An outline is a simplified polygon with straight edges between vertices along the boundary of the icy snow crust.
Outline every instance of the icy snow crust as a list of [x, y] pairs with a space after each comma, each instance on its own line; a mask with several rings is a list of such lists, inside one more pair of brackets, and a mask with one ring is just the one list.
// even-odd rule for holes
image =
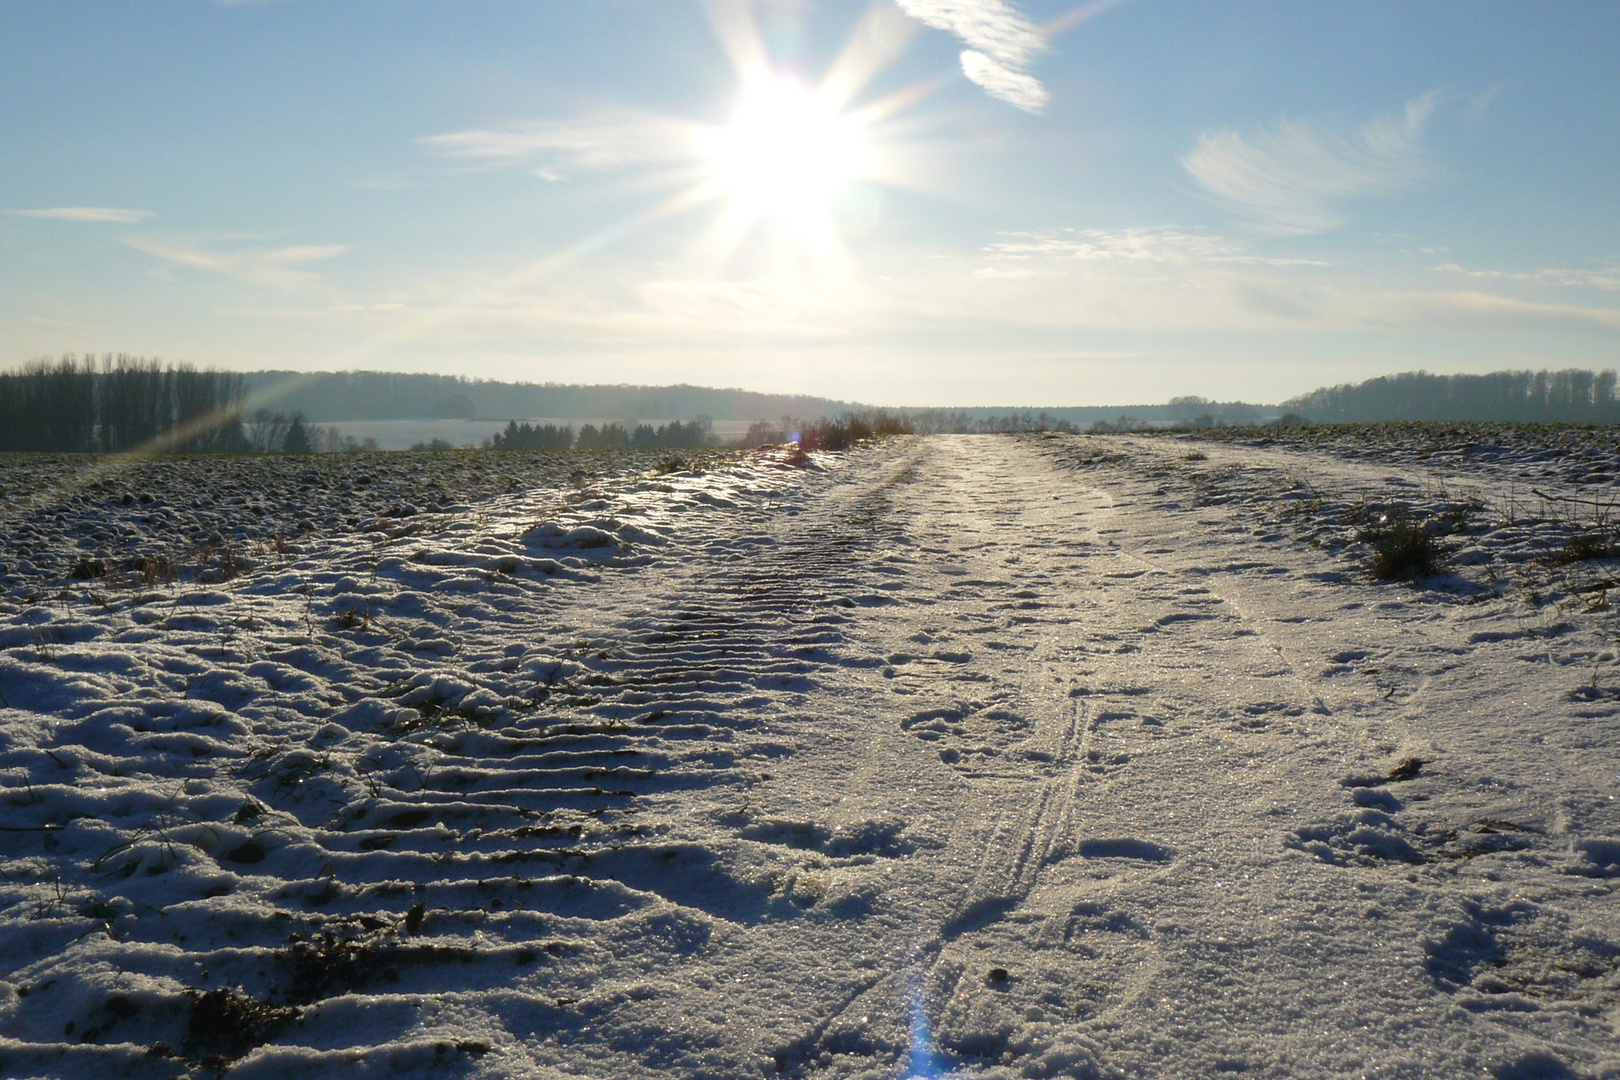
[[[118, 498], [118, 473], [54, 490], [11, 471], [8, 543], [27, 525], [0, 625], [0, 1076], [638, 1076], [1619, 1076], [1620, 687], [1602, 563], [1548, 559], [1604, 513], [1599, 469], [1549, 469], [1545, 443], [1335, 446], [1332, 441], [978, 436], [898, 439], [798, 465], [780, 450], [658, 476], [651, 461], [483, 456], [311, 459], [295, 483], [257, 492], [261, 535], [227, 535], [209, 508], [292, 465], [144, 463], [141, 484], [174, 513]], [[1412, 582], [1372, 583], [1358, 524], [1391, 512], [1443, 524], [1451, 569]], [[185, 551], [152, 569], [150, 550]]]

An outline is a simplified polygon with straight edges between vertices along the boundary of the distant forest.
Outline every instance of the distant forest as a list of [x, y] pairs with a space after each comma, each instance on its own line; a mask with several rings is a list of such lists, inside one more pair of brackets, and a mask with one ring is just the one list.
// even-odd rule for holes
[[[317, 423], [407, 419], [485, 419], [616, 420], [633, 427], [638, 421], [777, 421], [789, 416], [808, 421], [872, 410], [870, 406], [837, 399], [691, 386], [573, 385], [495, 382], [440, 375], [366, 372], [317, 372], [263, 371], [246, 374], [250, 400], [300, 414]], [[1053, 429], [1064, 423], [1077, 428], [1125, 415], [1132, 420], [1254, 424], [1274, 409], [1240, 402], [1222, 403], [1186, 396], [1161, 405], [1060, 407], [1035, 410], [1000, 407], [903, 409], [922, 431], [981, 431]]]
[[249, 400], [291, 413], [296, 411], [315, 423], [405, 419], [606, 419], [630, 422], [641, 420], [715, 420], [748, 421], [767, 417], [836, 415], [857, 408], [853, 403], [799, 395], [770, 394], [692, 386], [570, 385], [496, 382], [441, 375], [384, 373], [367, 371], [302, 373], [287, 371], [260, 371], [245, 375]]
[[[478, 381], [452, 376], [376, 373], [222, 372], [122, 355], [35, 361], [0, 375], [0, 450], [249, 452], [366, 449], [368, 444], [319, 424], [363, 420], [485, 418], [511, 421], [487, 443], [494, 449], [686, 447], [713, 443], [712, 420], [755, 421], [748, 441], [808, 432], [818, 421], [878, 416], [866, 406], [822, 398], [686, 386], [570, 386]], [[1468, 375], [1400, 374], [1317, 390], [1274, 407], [1179, 396], [1162, 405], [1050, 408], [1038, 411], [999, 408], [892, 409], [887, 418], [917, 432], [1114, 431], [1162, 427], [1199, 428], [1281, 422], [1478, 421], [1564, 423], [1620, 423], [1616, 372], [1569, 369]], [[587, 420], [577, 430], [564, 420]]]
[[106, 357], [99, 363], [93, 358], [32, 362], [16, 372], [0, 372], [0, 450], [63, 451], [124, 451], [139, 447], [186, 452], [246, 451], [253, 448], [243, 421], [246, 386], [241, 374], [196, 369], [187, 365], [163, 366], [158, 361], [126, 356]]
[[1284, 403], [1282, 409], [1314, 422], [1343, 423], [1393, 421], [1475, 421], [1603, 424], [1620, 422], [1620, 400], [1616, 396], [1616, 372], [1569, 369], [1560, 371], [1506, 371], [1482, 375], [1434, 375], [1422, 371], [1375, 378], [1361, 383], [1322, 388]]

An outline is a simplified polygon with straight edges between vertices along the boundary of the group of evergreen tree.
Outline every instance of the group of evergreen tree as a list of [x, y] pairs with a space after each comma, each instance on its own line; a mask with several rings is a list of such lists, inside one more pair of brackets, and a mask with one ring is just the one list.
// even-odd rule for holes
[[1620, 423], [1620, 402], [1615, 371], [1566, 370], [1506, 371], [1480, 375], [1438, 375], [1421, 371], [1374, 378], [1361, 383], [1322, 388], [1284, 403], [1284, 409], [1313, 421], [1335, 423], [1402, 421], [1585, 423]]
[[491, 448], [498, 450], [565, 450], [573, 447], [574, 431], [570, 426], [520, 424], [515, 420], [509, 422], [504, 432], [497, 432], [490, 439]]
[[693, 448], [713, 443], [708, 420], [699, 419], [687, 422], [674, 421], [655, 427], [649, 424], [636, 424], [633, 429], [617, 423], [608, 423], [600, 427], [587, 423], [576, 434], [572, 426], [540, 425], [510, 421], [504, 431], [495, 433], [489, 440], [489, 447], [499, 450], [597, 450], [635, 448]]

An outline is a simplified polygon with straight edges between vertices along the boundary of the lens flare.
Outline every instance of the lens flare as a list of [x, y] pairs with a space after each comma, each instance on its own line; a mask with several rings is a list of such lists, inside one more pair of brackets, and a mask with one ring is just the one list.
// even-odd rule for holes
[[935, 1080], [941, 1073], [933, 1049], [928, 1020], [919, 979], [915, 977], [911, 980], [910, 1025], [910, 1059], [904, 1074], [905, 1080]]

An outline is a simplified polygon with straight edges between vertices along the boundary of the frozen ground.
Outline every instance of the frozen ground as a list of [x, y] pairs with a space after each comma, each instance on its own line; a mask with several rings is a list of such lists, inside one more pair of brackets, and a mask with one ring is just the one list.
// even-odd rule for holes
[[[1422, 446], [1399, 434], [1197, 441], [1159, 436], [905, 438], [797, 465], [781, 450], [657, 476], [650, 459], [575, 470], [556, 458], [489, 459], [508, 479], [410, 472], [432, 457], [369, 458], [366, 486], [321, 472], [362, 466], [314, 459], [293, 489], [277, 463], [258, 461], [261, 515], [312, 527], [231, 538], [213, 517], [229, 465], [141, 465], [155, 503], [123, 502], [117, 472], [41, 490], [41, 473], [8, 473], [7, 535], [29, 526], [28, 554], [10, 554], [0, 636], [0, 1075], [61, 1077], [1198, 1076], [1620, 1077], [1620, 682], [1602, 558], [1610, 478], [1576, 446], [1476, 432]], [[1370, 581], [1365, 530], [1401, 515], [1439, 523], [1453, 569], [1415, 583]], [[151, 567], [162, 530], [201, 544]]]

